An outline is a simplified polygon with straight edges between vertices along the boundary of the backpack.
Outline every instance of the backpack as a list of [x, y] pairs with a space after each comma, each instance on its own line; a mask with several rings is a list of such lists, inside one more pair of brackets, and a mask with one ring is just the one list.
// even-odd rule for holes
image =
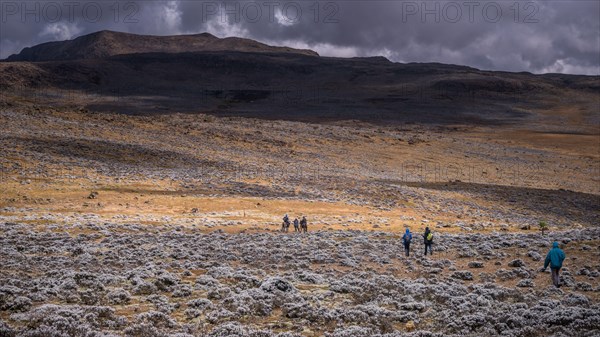
[[404, 234], [403, 239], [404, 242], [406, 243], [410, 243], [412, 239], [412, 234]]
[[430, 232], [429, 232], [426, 238], [428, 242], [429, 241], [432, 241], [433, 238], [433, 234]]

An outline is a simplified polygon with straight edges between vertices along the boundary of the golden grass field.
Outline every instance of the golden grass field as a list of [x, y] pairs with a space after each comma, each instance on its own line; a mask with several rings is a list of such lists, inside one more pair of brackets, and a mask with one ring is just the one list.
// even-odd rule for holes
[[[582, 133], [545, 132], [521, 126], [491, 128], [467, 126], [438, 127], [408, 126], [380, 126], [359, 122], [313, 124], [233, 118], [216, 118], [203, 115], [174, 115], [147, 117], [85, 113], [59, 109], [2, 114], [4, 145], [0, 154], [4, 164], [2, 178], [1, 214], [17, 216], [6, 208], [28, 209], [26, 215], [61, 214], [95, 214], [108, 221], [114, 215], [127, 215], [130, 221], [160, 222], [166, 216], [191, 224], [210, 219], [233, 222], [226, 230], [274, 228], [286, 212], [293, 216], [308, 215], [312, 229], [355, 229], [396, 231], [408, 226], [418, 229], [432, 223], [473, 222], [490, 224], [480, 230], [496, 230], [504, 223], [514, 230], [522, 224], [508, 222], [490, 212], [523, 212], [523, 219], [534, 222], [545, 218], [545, 212], [535, 207], [572, 200], [594, 205], [600, 192], [598, 165], [600, 145], [598, 136], [589, 132], [589, 128], [570, 117], [568, 128], [580, 127]], [[595, 226], [577, 210], [565, 210], [571, 226]], [[178, 167], [193, 172], [192, 176], [176, 176]], [[486, 207], [489, 211], [472, 214], [465, 210]], [[452, 202], [462, 205], [460, 211], [444, 205]], [[99, 172], [94, 165], [109, 168], [109, 173]], [[327, 193], [328, 198], [316, 197], [315, 191]], [[97, 199], [87, 199], [92, 191], [98, 192]], [[438, 230], [455, 231], [458, 227], [448, 226]], [[395, 193], [402, 188], [415, 194]], [[598, 208], [590, 210], [597, 220]], [[141, 214], [154, 220], [134, 218]], [[363, 200], [354, 203], [356, 194]], [[142, 168], [128, 173], [130, 167]], [[552, 226], [552, 212], [548, 216]]]

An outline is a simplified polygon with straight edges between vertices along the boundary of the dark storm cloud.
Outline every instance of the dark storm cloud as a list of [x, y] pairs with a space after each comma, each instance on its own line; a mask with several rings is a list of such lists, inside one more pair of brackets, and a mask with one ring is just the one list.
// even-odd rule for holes
[[209, 32], [221, 37], [232, 35], [246, 37], [273, 44], [283, 44], [301, 48], [311, 48], [326, 56], [363, 56], [382, 55], [399, 62], [436, 62], [462, 64], [485, 69], [517, 71], [600, 74], [600, 1], [361, 1], [265, 1], [5, 1], [1, 2], [0, 57], [5, 57], [27, 46], [56, 39], [66, 39], [104, 29], [161, 35]]

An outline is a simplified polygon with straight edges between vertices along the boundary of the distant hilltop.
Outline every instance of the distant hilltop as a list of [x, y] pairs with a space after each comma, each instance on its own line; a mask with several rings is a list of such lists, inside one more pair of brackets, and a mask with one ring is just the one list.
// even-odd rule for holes
[[233, 37], [219, 38], [207, 33], [177, 36], [148, 36], [108, 31], [102, 31], [67, 41], [46, 43], [28, 48], [0, 63], [0, 89], [4, 92], [33, 89], [37, 92], [71, 91], [97, 93], [101, 102], [88, 103], [88, 110], [146, 114], [169, 111], [186, 112], [203, 112], [271, 119], [327, 120], [348, 119], [375, 121], [381, 120], [443, 124], [486, 124], [519, 123], [529, 119], [535, 111], [561, 111], [566, 108], [577, 109], [579, 118], [597, 126], [597, 106], [600, 77], [556, 74], [535, 75], [528, 73], [485, 71], [465, 66], [435, 63], [397, 63], [382, 57], [362, 57], [348, 58], [320, 56], [313, 51], [271, 46], [251, 40]]
[[141, 53], [174, 53], [212, 51], [225, 51], [279, 53], [288, 53], [315, 56], [320, 56], [315, 51], [285, 47], [272, 46], [249, 39], [235, 37], [219, 38], [208, 33], [190, 35], [160, 36], [142, 35], [104, 30], [69, 40], [44, 43], [31, 47], [24, 48], [19, 54], [14, 54], [8, 57], [7, 61], [26, 61], [33, 62], [67, 60], [84, 59], [97, 59], [117, 55]]

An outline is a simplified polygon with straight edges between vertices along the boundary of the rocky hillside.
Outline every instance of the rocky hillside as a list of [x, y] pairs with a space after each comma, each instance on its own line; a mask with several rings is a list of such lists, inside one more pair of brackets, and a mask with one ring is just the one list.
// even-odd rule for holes
[[[209, 34], [174, 36], [146, 36], [106, 31], [102, 31], [68, 41], [52, 42], [28, 48], [0, 63], [0, 89], [14, 96], [30, 95], [26, 90], [33, 90], [40, 104], [66, 105], [65, 92], [88, 110], [134, 114], [151, 114], [180, 112], [308, 121], [339, 120], [351, 119], [382, 123], [409, 122], [436, 124], [496, 125], [510, 123], [542, 123], [540, 114], [565, 108], [575, 109], [577, 116], [573, 118], [594, 129], [600, 121], [596, 113], [600, 80], [599, 76], [547, 75], [485, 71], [463, 66], [429, 63], [394, 63], [383, 57], [355, 58], [320, 57], [312, 51], [270, 46], [255, 41], [233, 37], [221, 39]], [[550, 122], [562, 128], [565, 121], [553, 115]]]
[[309, 50], [301, 50], [285, 47], [274, 47], [248, 39], [232, 37], [222, 39], [207, 33], [190, 35], [168, 36], [149, 36], [104, 30], [79, 37], [73, 40], [50, 42], [23, 49], [21, 53], [8, 57], [8, 61], [27, 61], [32, 62], [83, 59], [94, 59], [103, 58], [115, 55], [158, 52], [163, 53], [172, 53], [202, 51], [226, 51], [261, 52], [294, 53], [313, 56], [319, 56], [316, 52]]

